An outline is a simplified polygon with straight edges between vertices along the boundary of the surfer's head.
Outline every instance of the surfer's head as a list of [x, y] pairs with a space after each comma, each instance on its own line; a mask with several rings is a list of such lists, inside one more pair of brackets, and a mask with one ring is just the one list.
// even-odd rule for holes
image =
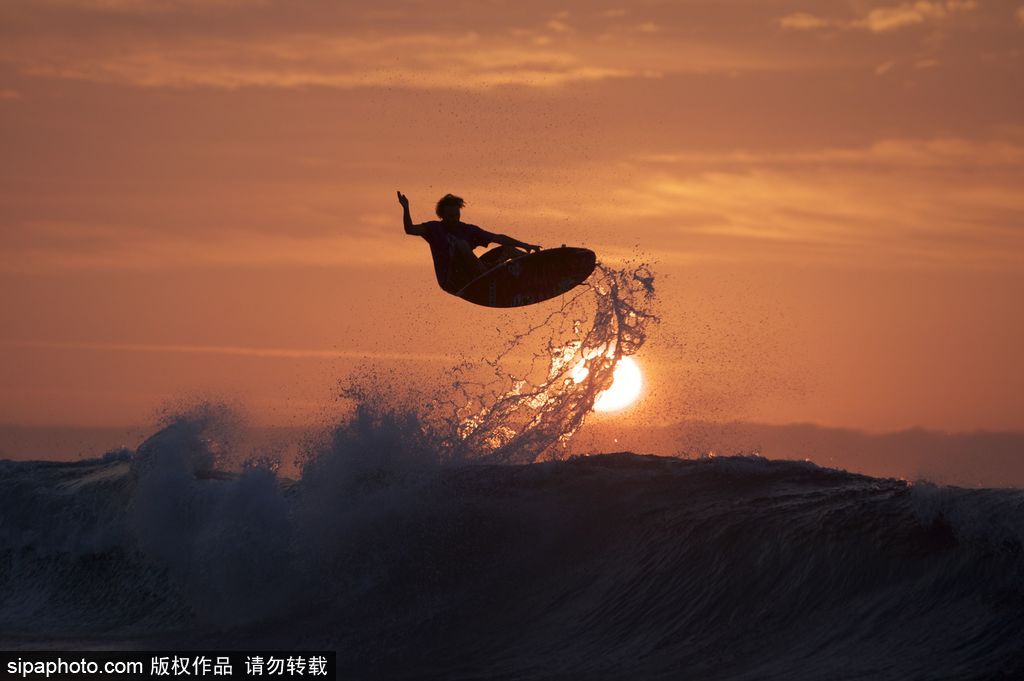
[[435, 211], [438, 217], [444, 220], [458, 222], [461, 216], [461, 210], [464, 206], [465, 202], [462, 198], [449, 193], [447, 194], [438, 201]]

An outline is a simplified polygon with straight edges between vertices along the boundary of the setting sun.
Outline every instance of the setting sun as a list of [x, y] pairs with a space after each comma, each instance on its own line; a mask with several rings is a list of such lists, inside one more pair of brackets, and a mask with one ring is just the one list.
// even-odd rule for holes
[[[639, 366], [631, 356], [621, 358], [614, 371], [612, 386], [598, 395], [595, 401], [594, 410], [607, 412], [620, 410], [634, 403], [639, 396], [643, 383], [642, 375]], [[573, 373], [573, 380], [578, 383], [586, 377], [588, 370], [581, 364]]]
[[631, 405], [639, 396], [643, 384], [641, 372], [638, 365], [632, 357], [623, 357], [615, 368], [612, 387], [598, 395], [594, 407], [595, 411], [616, 411]]

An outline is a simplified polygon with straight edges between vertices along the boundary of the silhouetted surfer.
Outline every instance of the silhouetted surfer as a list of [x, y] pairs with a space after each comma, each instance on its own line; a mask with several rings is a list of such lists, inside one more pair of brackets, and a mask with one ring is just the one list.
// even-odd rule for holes
[[[494, 234], [474, 225], [461, 222], [461, 210], [465, 203], [460, 197], [448, 193], [438, 201], [435, 212], [440, 219], [419, 224], [412, 224], [408, 198], [399, 191], [397, 195], [404, 212], [404, 227], [407, 234], [423, 237], [429, 243], [434, 263], [437, 280], [442, 289], [454, 294], [474, 278], [508, 259], [522, 255], [527, 252], [540, 250], [540, 246], [528, 244], [503, 234]], [[487, 246], [492, 243], [501, 244], [478, 258], [473, 252], [474, 248]]]

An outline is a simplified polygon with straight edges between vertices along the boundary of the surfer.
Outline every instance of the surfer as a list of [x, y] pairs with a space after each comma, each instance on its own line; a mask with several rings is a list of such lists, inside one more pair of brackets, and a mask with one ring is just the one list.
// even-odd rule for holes
[[[448, 193], [438, 201], [435, 211], [440, 219], [414, 225], [411, 218], [408, 198], [399, 191], [396, 196], [404, 212], [404, 226], [406, 234], [424, 237], [430, 247], [438, 283], [443, 290], [455, 294], [473, 279], [509, 259], [540, 250], [540, 246], [526, 243], [503, 234], [491, 233], [475, 225], [461, 222], [461, 210], [465, 204], [464, 199]], [[492, 243], [500, 244], [478, 257], [472, 252], [474, 248], [487, 246]]]

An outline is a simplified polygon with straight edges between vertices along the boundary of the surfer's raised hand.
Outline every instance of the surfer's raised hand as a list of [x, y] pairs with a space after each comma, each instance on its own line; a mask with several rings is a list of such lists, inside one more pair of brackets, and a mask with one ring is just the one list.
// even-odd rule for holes
[[403, 224], [405, 233], [409, 235], [423, 236], [425, 234], [423, 225], [414, 225], [411, 217], [408, 198], [399, 191], [396, 191], [397, 197], [403, 209]]

